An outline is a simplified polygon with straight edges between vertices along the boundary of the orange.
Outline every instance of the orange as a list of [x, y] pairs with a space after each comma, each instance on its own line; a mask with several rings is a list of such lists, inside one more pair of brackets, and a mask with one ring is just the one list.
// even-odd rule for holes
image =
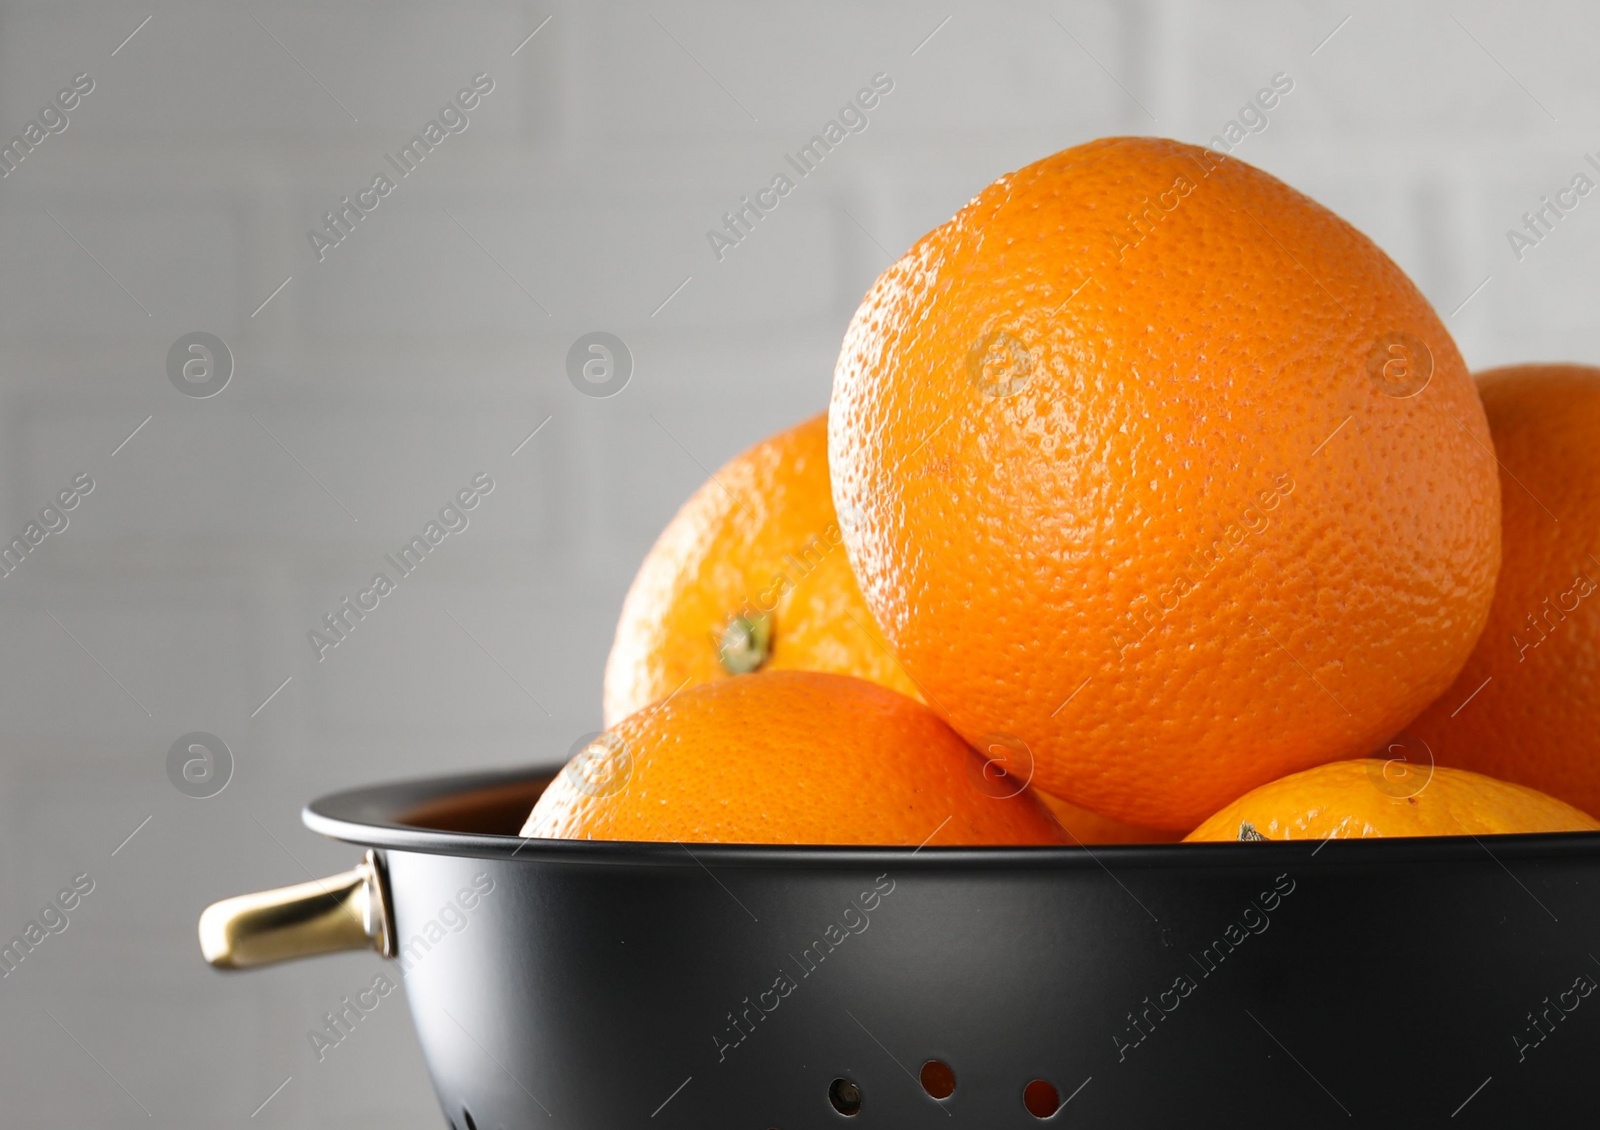
[[1481, 403], [1454, 343], [1420, 291], [1373, 243], [1329, 211], [1260, 170], [1196, 147], [1153, 138], [1112, 138], [1070, 149], [997, 180], [878, 278], [852, 320], [835, 370], [829, 445], [835, 504], [858, 517], [843, 536], [869, 608], [925, 700], [966, 736], [1008, 734], [1033, 750], [1037, 787], [1091, 810], [1145, 826], [1185, 830], [1248, 789], [1298, 769], [1371, 751], [1447, 687], [1471, 650], [1487, 615], [1499, 559], [1499, 487]]
[[647, 555], [626, 597], [605, 672], [604, 717], [608, 726], [682, 688], [758, 669], [812, 669], [860, 676], [916, 697], [917, 691], [880, 637], [851, 571], [830, 493], [826, 450], [827, 426], [825, 413], [753, 446], [717, 471], [680, 509]]
[[1600, 539], [1600, 369], [1574, 365], [1526, 365], [1485, 372], [1478, 380], [1502, 472], [1504, 560], [1487, 627], [1455, 683], [1407, 729], [1428, 744], [1439, 763], [1459, 766], [1538, 788], [1592, 813], [1600, 813], [1600, 760], [1593, 753], [1600, 726]]
[[1041, 791], [1036, 791], [1036, 795], [1050, 810], [1067, 833], [1067, 842], [1084, 845], [1129, 843], [1134, 844], [1168, 843], [1181, 839], [1181, 833], [1132, 825], [1095, 813]]
[[1188, 836], [1186, 841], [1272, 840], [1470, 835], [1600, 830], [1600, 823], [1566, 803], [1531, 789], [1464, 770], [1442, 767], [1404, 767], [1397, 773], [1395, 763], [1370, 758], [1325, 764], [1261, 786], [1216, 813]]
[[694, 686], [621, 721], [575, 758], [538, 799], [521, 834], [546, 838], [799, 844], [948, 845], [1062, 844], [1067, 837], [1031, 790], [1000, 787], [984, 776], [984, 761], [926, 706], [871, 682], [838, 674], [787, 670], [763, 672]]

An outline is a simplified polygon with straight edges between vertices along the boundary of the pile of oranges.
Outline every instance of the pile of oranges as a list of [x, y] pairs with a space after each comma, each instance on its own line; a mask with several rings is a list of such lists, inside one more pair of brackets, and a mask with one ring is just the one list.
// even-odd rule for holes
[[554, 779], [528, 818], [525, 836], [695, 842], [998, 845], [1473, 834], [1599, 829], [1600, 600], [1600, 369], [1531, 364], [1472, 377], [1439, 317], [1406, 275], [1357, 229], [1266, 173], [1208, 150], [1154, 138], [1111, 138], [1069, 149], [997, 180], [877, 278], [845, 333], [828, 412], [754, 446], [712, 476], [663, 531], [628, 593], [604, 679], [605, 732]]

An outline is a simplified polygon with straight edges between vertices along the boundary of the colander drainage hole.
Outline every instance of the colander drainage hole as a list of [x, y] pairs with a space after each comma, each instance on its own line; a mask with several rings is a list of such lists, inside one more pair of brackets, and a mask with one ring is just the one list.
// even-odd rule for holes
[[1027, 1084], [1023, 1092], [1024, 1107], [1037, 1119], [1046, 1119], [1055, 1114], [1061, 1107], [1060, 1095], [1056, 1087], [1047, 1080], [1035, 1079]]
[[829, 1101], [835, 1110], [848, 1117], [856, 1116], [860, 1111], [862, 1104], [860, 1087], [854, 1082], [843, 1077], [832, 1080], [828, 1093]]
[[477, 1130], [476, 1124], [469, 1110], [463, 1108], [462, 1114], [465, 1130]]
[[946, 1063], [937, 1059], [930, 1059], [922, 1065], [919, 1076], [920, 1083], [927, 1094], [937, 1100], [947, 1099], [955, 1092], [956, 1080], [953, 1069]]

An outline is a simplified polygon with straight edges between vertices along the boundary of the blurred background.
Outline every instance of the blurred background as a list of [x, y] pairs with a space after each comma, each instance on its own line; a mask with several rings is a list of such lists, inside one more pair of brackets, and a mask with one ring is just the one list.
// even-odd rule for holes
[[[320, 1058], [307, 1034], [384, 968], [376, 956], [346, 956], [229, 978], [203, 966], [195, 917], [211, 899], [345, 869], [359, 854], [301, 829], [299, 807], [322, 792], [393, 777], [563, 760], [575, 738], [599, 727], [601, 674], [621, 596], [654, 535], [712, 468], [750, 443], [825, 407], [837, 345], [855, 304], [877, 272], [999, 174], [1095, 136], [1138, 132], [1204, 143], [1236, 123], [1234, 152], [1326, 203], [1378, 241], [1430, 297], [1474, 368], [1528, 360], [1600, 360], [1595, 306], [1600, 196], [1579, 201], [1537, 246], [1516, 248], [1506, 234], [1583, 172], [1599, 182], [1600, 92], [1591, 60], [1600, 11], [1584, 4], [1088, 3], [1017, 5], [606, 3], [206, 5], [0, 3], [0, 542], [22, 537], [0, 580], [0, 946], [82, 875], [93, 890], [0, 981], [0, 1090], [7, 1125], [438, 1127], [442, 1121], [398, 994]], [[310, 637], [387, 562], [481, 474], [494, 488], [340, 643]], [[889, 92], [802, 178], [786, 163], [874, 79]], [[739, 241], [721, 247], [707, 235], [784, 171], [799, 183]], [[335, 244], [325, 215], [362, 195], [372, 204]], [[446, 128], [420, 163], [400, 153], [432, 119]], [[1246, 108], [1280, 74], [1293, 82], [1269, 110]]]

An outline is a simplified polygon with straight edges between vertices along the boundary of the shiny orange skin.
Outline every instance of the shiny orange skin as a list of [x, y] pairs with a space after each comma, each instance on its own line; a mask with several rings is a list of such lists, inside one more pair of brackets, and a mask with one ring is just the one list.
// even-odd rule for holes
[[695, 492], [665, 528], [640, 567], [624, 603], [604, 677], [604, 720], [608, 726], [683, 687], [730, 677], [719, 656], [721, 633], [733, 617], [768, 612], [773, 620], [772, 650], [763, 670], [808, 669], [855, 675], [916, 697], [917, 691], [883, 641], [862, 597], [844, 550], [828, 482], [826, 413], [760, 442], [729, 462]]
[[1595, 814], [1600, 812], [1600, 760], [1594, 746], [1600, 731], [1600, 511], [1600, 369], [1576, 365], [1523, 365], [1487, 371], [1478, 380], [1502, 474], [1504, 560], [1487, 626], [1456, 682], [1406, 730], [1427, 742], [1437, 760], [1532, 786]]
[[[844, 540], [868, 605], [926, 701], [971, 740], [996, 731], [1022, 739], [1037, 758], [1037, 787], [1132, 824], [1186, 830], [1247, 789], [1303, 767], [1367, 753], [1449, 686], [1484, 625], [1499, 560], [1499, 486], [1478, 394], [1446, 329], [1412, 282], [1366, 236], [1265, 172], [1194, 147], [1154, 138], [1111, 138], [1070, 149], [998, 180], [879, 277], [852, 320], [835, 371], [829, 447], [836, 505], [859, 516]], [[1138, 227], [1127, 217], [1147, 199], [1154, 210]], [[1412, 396], [1407, 377], [1431, 376]]]
[[1538, 791], [1464, 770], [1422, 764], [1399, 767], [1374, 758], [1325, 764], [1261, 786], [1223, 808], [1186, 837], [1186, 842], [1240, 840], [1243, 824], [1267, 840], [1472, 835], [1600, 830], [1600, 823], [1574, 807]]
[[1182, 833], [1133, 825], [1100, 815], [1044, 792], [1035, 790], [1036, 794], [1066, 831], [1069, 843], [1085, 845], [1108, 844], [1147, 844], [1176, 842], [1182, 838]]
[[600, 765], [582, 764], [583, 754], [551, 783], [534, 807], [521, 834], [549, 838], [785, 844], [919, 845], [1057, 845], [1070, 841], [1032, 790], [984, 788], [984, 761], [924, 704], [865, 680], [820, 671], [765, 671], [691, 687], [612, 726]]

